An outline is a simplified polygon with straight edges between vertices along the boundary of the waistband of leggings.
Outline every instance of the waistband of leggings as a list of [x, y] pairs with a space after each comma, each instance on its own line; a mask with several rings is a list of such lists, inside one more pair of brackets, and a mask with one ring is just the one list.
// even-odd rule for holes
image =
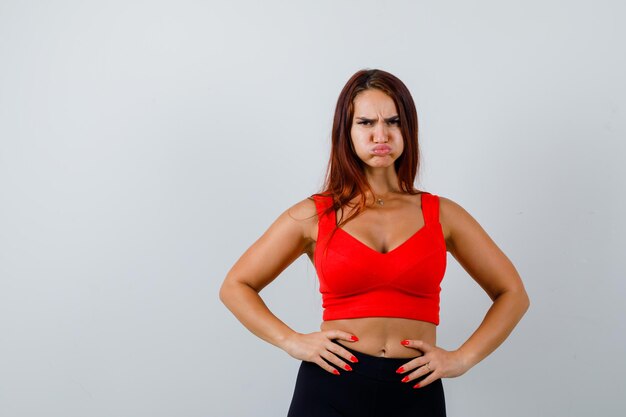
[[357, 357], [358, 362], [354, 363], [347, 361], [353, 369], [353, 371], [379, 380], [400, 382], [404, 374], [397, 374], [396, 370], [401, 366], [421, 355], [417, 355], [413, 357], [403, 358], [394, 358], [373, 356], [350, 348], [340, 343], [333, 339], [333, 342], [343, 347]]

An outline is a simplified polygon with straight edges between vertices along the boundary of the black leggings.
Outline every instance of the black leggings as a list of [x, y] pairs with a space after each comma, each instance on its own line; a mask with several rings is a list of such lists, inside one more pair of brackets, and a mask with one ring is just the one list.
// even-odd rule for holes
[[357, 357], [358, 362], [354, 363], [343, 359], [352, 367], [352, 371], [339, 369], [340, 375], [331, 374], [315, 363], [306, 361], [301, 362], [292, 399], [287, 417], [446, 417], [444, 392], [441, 378], [424, 387], [412, 388], [416, 383], [425, 378], [428, 374], [404, 384], [401, 379], [410, 373], [399, 374], [394, 371], [413, 358], [389, 358], [372, 356], [341, 345]]

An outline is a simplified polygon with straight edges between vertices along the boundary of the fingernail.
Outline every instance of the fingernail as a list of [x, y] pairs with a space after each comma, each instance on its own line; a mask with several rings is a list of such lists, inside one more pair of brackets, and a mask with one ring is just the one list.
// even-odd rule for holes
[[359, 340], [357, 336], [352, 335], [351, 338], [351, 340], [356, 341], [358, 341]]
[[351, 359], [351, 361], [355, 363], [359, 361], [358, 360], [355, 356], [352, 356]]
[[397, 369], [396, 372], [397, 373], [402, 373], [404, 372], [404, 368], [402, 367], [401, 367]]
[[407, 376], [403, 378], [402, 381], [403, 382], [408, 382], [409, 378], [408, 376]]
[[402, 343], [400, 344], [404, 345], [408, 345], [410, 342], [408, 340], [404, 340], [400, 342]]
[[419, 382], [418, 384], [414, 385], [413, 388], [419, 388], [420, 386]]
[[334, 369], [333, 372], [335, 375], [339, 375], [340, 374], [338, 370]]
[[350, 371], [352, 371], [352, 368], [348, 365], [347, 364], [343, 367], [347, 370]]

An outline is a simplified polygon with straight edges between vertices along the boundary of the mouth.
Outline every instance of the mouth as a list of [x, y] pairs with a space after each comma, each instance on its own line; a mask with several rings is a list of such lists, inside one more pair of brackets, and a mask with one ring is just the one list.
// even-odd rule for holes
[[390, 153], [391, 152], [391, 148], [389, 146], [385, 145], [378, 145], [374, 147], [373, 147], [371, 151], [371, 153], [375, 154], [376, 155], [385, 155]]

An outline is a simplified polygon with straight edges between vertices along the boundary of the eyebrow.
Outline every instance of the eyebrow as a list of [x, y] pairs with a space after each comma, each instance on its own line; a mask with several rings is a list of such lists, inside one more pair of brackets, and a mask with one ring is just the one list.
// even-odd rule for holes
[[[388, 118], [384, 119], [386, 123], [387, 122], [394, 121], [395, 119], [399, 119], [399, 115], [395, 115]], [[377, 119], [371, 119], [364, 117], [357, 117], [356, 119], [362, 120], [364, 121], [368, 121], [372, 122], [376, 120]]]

